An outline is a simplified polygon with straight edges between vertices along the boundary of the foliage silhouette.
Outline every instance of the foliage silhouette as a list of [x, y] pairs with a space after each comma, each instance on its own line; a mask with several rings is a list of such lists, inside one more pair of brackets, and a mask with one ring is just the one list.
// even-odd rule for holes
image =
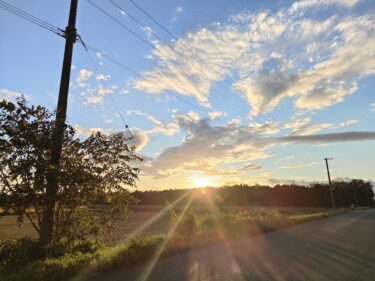
[[[110, 229], [115, 219], [124, 219], [128, 211], [128, 204], [134, 200], [126, 189], [127, 185], [134, 186], [138, 177], [139, 169], [130, 166], [129, 162], [141, 159], [135, 154], [134, 148], [127, 146], [127, 141], [121, 133], [107, 135], [99, 133], [95, 133], [84, 139], [77, 138], [73, 126], [65, 125], [64, 139], [60, 170], [58, 172], [59, 188], [55, 199], [56, 205], [53, 222], [53, 243], [67, 242], [72, 243], [77, 240], [84, 240], [93, 235], [99, 235], [105, 228]], [[20, 224], [26, 218], [31, 222], [36, 231], [40, 234], [42, 225], [41, 220], [46, 208], [46, 191], [47, 177], [51, 170], [50, 160], [51, 137], [54, 125], [52, 113], [42, 106], [28, 106], [24, 98], [20, 98], [14, 103], [4, 100], [0, 102], [0, 194], [3, 212], [16, 215]], [[100, 212], [93, 212], [89, 207], [99, 199], [105, 200], [106, 206], [102, 208]]]

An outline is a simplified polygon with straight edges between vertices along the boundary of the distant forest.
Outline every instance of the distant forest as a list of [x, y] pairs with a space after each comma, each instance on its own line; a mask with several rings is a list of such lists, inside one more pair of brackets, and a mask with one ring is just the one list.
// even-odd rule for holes
[[[158, 191], [136, 191], [131, 194], [139, 200], [138, 205], [163, 205], [166, 201], [173, 202], [183, 197], [177, 204], [182, 205], [186, 203], [190, 196], [183, 196], [186, 194], [193, 196], [192, 205], [207, 205], [207, 198], [214, 200], [216, 205], [229, 206], [256, 206], [279, 207], [331, 207], [331, 204], [328, 184], [322, 184], [318, 183], [310, 186], [292, 185], [277, 185], [273, 187], [256, 185], [252, 186], [242, 184], [215, 188], [174, 189]], [[333, 182], [332, 184], [336, 207], [341, 208], [346, 208], [352, 206], [374, 206], [373, 198], [374, 194], [371, 183], [360, 180], [354, 180], [351, 182]]]

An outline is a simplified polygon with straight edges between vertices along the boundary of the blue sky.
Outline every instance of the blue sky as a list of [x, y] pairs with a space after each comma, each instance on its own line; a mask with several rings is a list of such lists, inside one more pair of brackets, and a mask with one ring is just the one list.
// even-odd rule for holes
[[[68, 120], [82, 138], [96, 129], [108, 133], [125, 130], [117, 107], [134, 133], [138, 151], [144, 158], [141, 168], [139, 188], [174, 188], [242, 182], [247, 183], [273, 184], [287, 182], [306, 182], [327, 180], [323, 157], [331, 157], [332, 176], [336, 178], [360, 178], [374, 180], [375, 100], [374, 94], [375, 80], [375, 2], [368, 0], [234, 1], [134, 1], [161, 23], [177, 40], [159, 27], [128, 0], [98, 1], [91, 1], [115, 18], [117, 23], [100, 11], [87, 0], [79, 0], [77, 28], [84, 42], [100, 52], [89, 50], [90, 56], [80, 44], [75, 45], [69, 97]], [[53, 110], [56, 104], [65, 39], [0, 9], [0, 98], [13, 99], [21, 92], [34, 104], [40, 104]], [[7, 0], [11, 4], [61, 28], [66, 26], [70, 1], [44, 0], [25, 1]], [[108, 60], [107, 55], [140, 75], [129, 72]], [[138, 37], [134, 36], [126, 28], [131, 29]], [[133, 17], [144, 26], [133, 22]]]

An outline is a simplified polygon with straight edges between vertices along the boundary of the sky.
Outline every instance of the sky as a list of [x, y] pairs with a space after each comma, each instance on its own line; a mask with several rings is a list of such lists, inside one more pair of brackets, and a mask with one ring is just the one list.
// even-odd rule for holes
[[[141, 168], [140, 179], [137, 188], [141, 190], [209, 186], [240, 183], [254, 184], [305, 183], [327, 180], [324, 157], [333, 157], [329, 162], [332, 177], [336, 179], [360, 178], [375, 181], [374, 167], [375, 159], [375, 2], [371, 0], [302, 0], [298, 1], [264, 0], [153, 1], [149, 0], [78, 0], [77, 30], [88, 50], [78, 43], [74, 47], [68, 109], [68, 122], [75, 127], [78, 136], [83, 138], [96, 131], [107, 133], [122, 132], [128, 136], [121, 115], [128, 125], [134, 137], [130, 143], [144, 159], [142, 163], [133, 163]], [[56, 107], [64, 48], [64, 38], [0, 9], [0, 98], [12, 100], [23, 93], [31, 104], [40, 104], [52, 110]], [[10, 4], [62, 29], [66, 27], [70, 0], [5, 0]]]

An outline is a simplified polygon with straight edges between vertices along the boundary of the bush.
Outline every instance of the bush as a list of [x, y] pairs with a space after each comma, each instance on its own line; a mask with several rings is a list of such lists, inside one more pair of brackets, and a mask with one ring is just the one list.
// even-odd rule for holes
[[98, 256], [97, 254], [85, 253], [79, 253], [77, 254], [69, 254], [62, 257], [56, 258], [47, 258], [43, 260], [34, 261], [27, 266], [22, 270], [16, 273], [9, 274], [5, 280], [8, 281], [50, 281], [48, 280], [60, 281], [67, 280], [72, 277], [78, 273], [84, 268], [88, 267], [91, 262]]
[[89, 253], [93, 254], [103, 248], [103, 244], [98, 240], [85, 240], [87, 241], [82, 241], [76, 242], [69, 246], [68, 252], [73, 254], [76, 253], [80, 252], [81, 253]]
[[[67, 280], [76, 275], [84, 269], [88, 269], [91, 265], [93, 267], [85, 273], [106, 272], [122, 266], [127, 266], [138, 265], [151, 259], [164, 244], [166, 240], [164, 235], [151, 235], [137, 238], [131, 238], [126, 244], [112, 248], [103, 248], [100, 243], [93, 241], [91, 242], [77, 243], [67, 250], [67, 254], [56, 257], [48, 257], [43, 259], [43, 254], [33, 260], [29, 259], [27, 265], [20, 255], [21, 251], [14, 251], [16, 257], [18, 262], [18, 268], [1, 272], [0, 267], [0, 274], [1, 280], [10, 281], [46, 281], [51, 280], [58, 281]], [[60, 248], [53, 248], [49, 249], [50, 253], [59, 254], [62, 249], [63, 245], [59, 244]], [[18, 247], [29, 251], [32, 247], [24, 246], [25, 242], [15, 240], [17, 245], [21, 243], [23, 247]], [[30, 239], [26, 240], [32, 245], [39, 245], [34, 241]], [[8, 251], [12, 244], [7, 243]], [[7, 263], [11, 261], [9, 253]], [[45, 254], [46, 250], [41, 253]]]
[[109, 271], [122, 266], [128, 266], [137, 265], [147, 261], [151, 259], [162, 246], [166, 240], [164, 235], [146, 235], [146, 236], [135, 238], [130, 238], [128, 243], [124, 244], [111, 249], [102, 251], [100, 260], [94, 269], [94, 271], [101, 272]]
[[[287, 221], [286, 217], [276, 210], [260, 208], [253, 208], [255, 209], [243, 210], [236, 212], [221, 212], [209, 213], [198, 215], [193, 211], [190, 211], [177, 220], [172, 220], [177, 224], [175, 234], [172, 239], [177, 244], [184, 241], [187, 242], [190, 240], [197, 244], [206, 241], [215, 240], [223, 235], [235, 236], [260, 233], [260, 232], [278, 228], [286, 225]], [[199, 237], [200, 241], [192, 240], [196, 237]]]
[[40, 246], [37, 240], [29, 238], [19, 238], [21, 239], [9, 240], [0, 242], [0, 267], [8, 271], [16, 271], [24, 268], [31, 262], [48, 258], [56, 258], [61, 257], [67, 254], [71, 254], [72, 255], [80, 253], [86, 253], [93, 254], [103, 247], [100, 242], [95, 240], [89, 241], [81, 241], [70, 244], [62, 242], [54, 245], [49, 245], [45, 247]]
[[7, 270], [19, 270], [32, 261], [40, 259], [45, 257], [45, 252], [43, 248], [39, 244], [36, 240], [29, 238], [20, 238], [22, 239], [9, 240], [0, 242], [0, 267], [1, 267]]
[[176, 232], [174, 232], [178, 235], [183, 236], [187, 238], [195, 238], [193, 237], [197, 234], [198, 228], [198, 218], [195, 212], [193, 211], [189, 211], [184, 215], [177, 220]]

